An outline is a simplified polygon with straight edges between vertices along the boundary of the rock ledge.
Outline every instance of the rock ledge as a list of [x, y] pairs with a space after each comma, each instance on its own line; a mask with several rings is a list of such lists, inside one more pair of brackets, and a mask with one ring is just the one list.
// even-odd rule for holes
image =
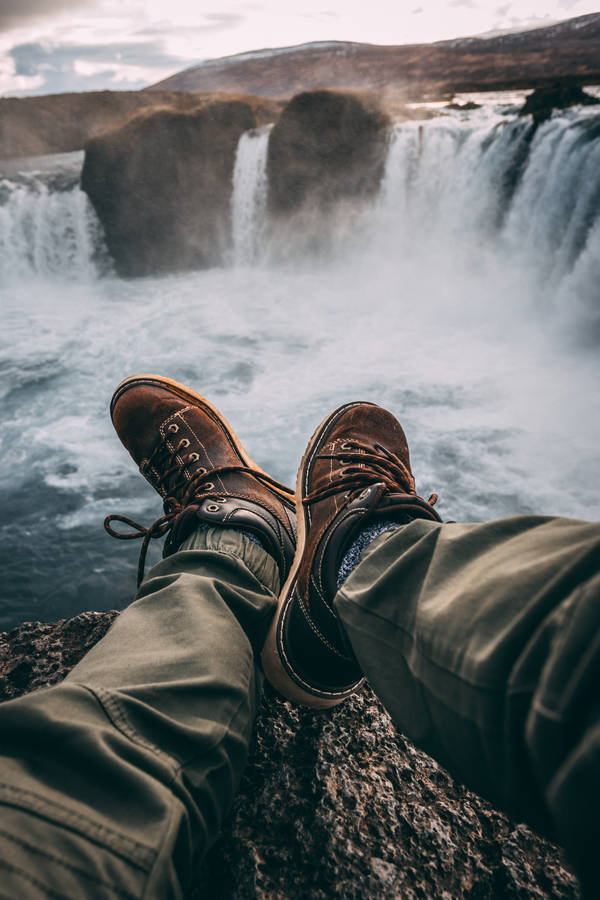
[[[267, 690], [260, 710], [251, 757], [237, 798], [220, 837], [198, 874], [194, 896], [233, 900], [324, 900], [334, 897], [362, 900], [374, 898], [482, 898], [579, 898], [579, 888], [557, 848], [510, 820], [455, 782], [436, 764], [397, 733], [371, 690], [365, 689], [330, 713], [318, 713], [293, 706]], [[58, 682], [109, 627], [117, 613], [88, 613], [52, 624], [28, 623], [0, 636], [0, 699], [7, 700], [33, 689]]]

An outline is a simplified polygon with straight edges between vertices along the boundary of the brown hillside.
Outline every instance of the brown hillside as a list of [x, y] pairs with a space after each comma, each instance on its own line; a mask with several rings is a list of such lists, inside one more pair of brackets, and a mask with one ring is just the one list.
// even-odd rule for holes
[[166, 89], [177, 91], [246, 91], [272, 97], [290, 96], [296, 93], [324, 86], [393, 92], [411, 100], [440, 99], [452, 96], [455, 92], [534, 88], [567, 78], [578, 83], [600, 83], [600, 13], [568, 20], [550, 27], [490, 38], [468, 38], [431, 44], [388, 46], [338, 42], [317, 43], [237, 55], [209, 61], [166, 79], [148, 90]]
[[14, 157], [33, 156], [81, 150], [87, 141], [105, 131], [117, 127], [139, 111], [149, 107], [167, 106], [182, 110], [200, 108], [211, 102], [221, 99], [237, 99], [246, 103], [251, 107], [259, 124], [274, 121], [280, 110], [280, 104], [266, 98], [243, 96], [224, 98], [213, 93], [186, 93], [166, 91], [103, 91], [99, 92], [71, 93], [25, 98], [0, 98], [0, 159], [9, 159]]

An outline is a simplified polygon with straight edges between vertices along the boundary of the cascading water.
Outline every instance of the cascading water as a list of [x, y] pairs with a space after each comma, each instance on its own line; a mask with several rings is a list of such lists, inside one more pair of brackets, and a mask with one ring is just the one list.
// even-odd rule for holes
[[110, 267], [104, 248], [101, 228], [87, 197], [79, 187], [80, 154], [76, 162], [58, 171], [54, 169], [20, 173], [7, 177], [0, 177], [0, 284], [34, 278], [59, 278], [82, 280], [91, 280]]
[[244, 133], [241, 137], [238, 146], [233, 177], [232, 208], [232, 248], [233, 264], [237, 266], [249, 265], [257, 261], [262, 248], [266, 226], [266, 217], [268, 184], [266, 171], [268, 144], [271, 127], [267, 127]]
[[0, 297], [3, 327], [0, 331], [0, 536], [4, 596], [0, 608], [0, 630], [29, 618], [49, 620], [90, 608], [109, 609], [129, 601], [135, 580], [135, 547], [106, 537], [101, 524], [106, 513], [121, 512], [148, 523], [160, 515], [160, 500], [142, 480], [113, 432], [107, 408], [116, 383], [133, 372], [158, 372], [190, 385], [213, 401], [233, 424], [252, 457], [275, 477], [293, 484], [297, 463], [315, 426], [332, 407], [352, 399], [370, 399], [392, 410], [406, 426], [419, 492], [440, 492], [440, 514], [461, 521], [537, 512], [592, 518], [600, 513], [600, 499], [588, 489], [599, 482], [600, 408], [593, 323], [598, 319], [600, 273], [599, 118], [593, 109], [558, 114], [532, 134], [530, 121], [490, 108], [399, 125], [393, 135], [379, 201], [360, 219], [357, 232], [329, 257], [275, 265], [269, 257], [265, 173], [268, 132], [249, 133], [240, 140], [232, 195], [232, 266], [222, 269], [135, 280], [97, 277], [103, 242], [94, 236], [97, 224], [77, 186], [77, 172], [6, 174], [0, 197]]
[[596, 297], [595, 309], [588, 303], [587, 315], [599, 316], [598, 259], [600, 252], [600, 117], [596, 112], [558, 115], [534, 131], [531, 120], [483, 116], [481, 123], [450, 118], [400, 125], [392, 136], [375, 232], [376, 243], [391, 239], [402, 255], [451, 259], [455, 272], [484, 254], [495, 258], [496, 264], [517, 271], [530, 296], [544, 292], [546, 307], [574, 298], [575, 287], [584, 301]]

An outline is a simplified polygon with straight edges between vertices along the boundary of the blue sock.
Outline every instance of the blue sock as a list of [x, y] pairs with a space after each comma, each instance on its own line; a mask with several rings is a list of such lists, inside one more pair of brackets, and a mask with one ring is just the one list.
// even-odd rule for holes
[[359, 563], [361, 555], [369, 544], [381, 534], [398, 528], [410, 521], [410, 517], [406, 516], [395, 520], [374, 521], [364, 527], [357, 535], [346, 551], [339, 567], [337, 581], [337, 589], [339, 590], [347, 578]]

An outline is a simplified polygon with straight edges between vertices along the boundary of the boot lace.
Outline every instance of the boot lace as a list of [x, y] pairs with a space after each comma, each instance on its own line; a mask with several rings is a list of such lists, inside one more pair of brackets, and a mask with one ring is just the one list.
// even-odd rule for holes
[[[214, 498], [212, 479], [216, 476], [238, 472], [246, 472], [267, 486], [289, 493], [289, 489], [265, 473], [242, 464], [209, 468], [200, 467], [189, 480], [184, 477], [184, 469], [197, 458], [191, 453], [185, 461], [178, 454], [189, 445], [188, 439], [183, 438], [172, 452], [166, 449], [163, 438], [157, 445], [148, 460], [143, 461], [139, 471], [144, 475], [150, 470], [155, 462], [159, 476], [155, 483], [156, 489], [164, 488], [168, 493], [164, 500], [164, 515], [160, 517], [150, 526], [146, 527], [123, 515], [111, 514], [104, 519], [104, 527], [109, 535], [120, 540], [131, 540], [142, 539], [137, 572], [137, 587], [141, 585], [144, 575], [146, 559], [151, 540], [163, 538], [173, 527], [178, 516], [192, 502], [199, 503], [208, 498]], [[110, 524], [115, 521], [123, 523], [134, 530], [127, 532], [117, 531]], [[165, 461], [162, 465], [158, 457], [165, 456]]]
[[[387, 492], [393, 493], [398, 492], [417, 496], [414, 477], [400, 457], [378, 443], [370, 446], [357, 441], [347, 441], [342, 444], [339, 452], [318, 455], [316, 459], [333, 460], [342, 463], [343, 467], [336, 472], [332, 482], [309, 493], [302, 501], [307, 506], [344, 491], [350, 496], [355, 496], [367, 487], [380, 483], [384, 485]], [[434, 492], [426, 502], [433, 507], [439, 498]]]

